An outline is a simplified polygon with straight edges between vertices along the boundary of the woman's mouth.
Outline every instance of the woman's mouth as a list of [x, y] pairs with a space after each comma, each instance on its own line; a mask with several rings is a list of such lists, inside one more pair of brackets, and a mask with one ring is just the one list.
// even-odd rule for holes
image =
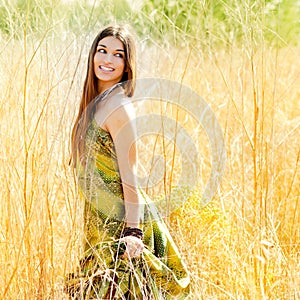
[[115, 71], [114, 70], [114, 69], [110, 67], [100, 65], [99, 68], [104, 71], [109, 72]]

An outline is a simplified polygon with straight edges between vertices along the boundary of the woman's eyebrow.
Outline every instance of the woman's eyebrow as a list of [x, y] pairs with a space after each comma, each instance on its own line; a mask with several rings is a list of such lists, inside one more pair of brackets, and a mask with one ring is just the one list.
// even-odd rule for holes
[[[98, 44], [97, 48], [98, 47], [108, 48], [107, 47], [107, 46], [103, 44]], [[126, 52], [122, 49], [116, 49], [115, 51]]]

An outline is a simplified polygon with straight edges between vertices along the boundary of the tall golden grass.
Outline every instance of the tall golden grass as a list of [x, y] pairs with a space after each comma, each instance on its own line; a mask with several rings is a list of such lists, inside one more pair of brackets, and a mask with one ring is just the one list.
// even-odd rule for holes
[[[226, 168], [221, 187], [213, 200], [205, 207], [201, 206], [201, 195], [210, 171], [210, 151], [207, 137], [197, 122], [180, 112], [180, 119], [187, 130], [195, 140], [200, 159], [199, 187], [177, 210], [172, 212], [168, 220], [169, 227], [186, 261], [192, 280], [192, 299], [296, 299], [300, 297], [300, 232], [299, 197], [300, 178], [299, 173], [300, 73], [299, 47], [271, 48], [263, 44], [258, 45], [205, 50], [201, 48], [163, 48], [141, 44], [143, 51], [139, 57], [139, 76], [158, 76], [181, 82], [191, 87], [211, 105], [224, 132], [227, 155]], [[1, 234], [0, 247], [0, 299], [65, 299], [63, 292], [63, 279], [65, 274], [75, 268], [81, 253], [82, 215], [82, 204], [77, 194], [73, 170], [68, 166], [70, 134], [80, 97], [90, 39], [85, 37], [59, 36], [48, 33], [38, 38], [27, 35], [25, 31], [22, 39], [1, 39], [0, 54], [0, 97], [1, 134], [0, 157], [1, 200], [0, 221]], [[173, 152], [165, 147], [162, 139], [158, 150], [167, 155], [165, 184], [168, 188], [173, 184], [170, 179], [171, 166], [174, 161]], [[141, 162], [148, 167], [149, 158], [153, 153], [153, 143], [141, 143]], [[149, 105], [143, 112], [162, 111], [155, 105]], [[172, 117], [177, 115], [173, 107], [167, 114]], [[152, 194], [166, 190], [160, 186]], [[180, 172], [180, 166], [176, 164], [174, 173]]]

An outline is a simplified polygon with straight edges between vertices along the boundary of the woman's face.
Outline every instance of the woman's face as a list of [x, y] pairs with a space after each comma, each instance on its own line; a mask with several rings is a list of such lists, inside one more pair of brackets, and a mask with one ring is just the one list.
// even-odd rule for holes
[[94, 71], [95, 75], [98, 79], [98, 84], [99, 92], [102, 92], [107, 89], [111, 87], [117, 83], [121, 80], [124, 72], [125, 64], [125, 60], [124, 45], [119, 39], [109, 36], [99, 40], [94, 57]]

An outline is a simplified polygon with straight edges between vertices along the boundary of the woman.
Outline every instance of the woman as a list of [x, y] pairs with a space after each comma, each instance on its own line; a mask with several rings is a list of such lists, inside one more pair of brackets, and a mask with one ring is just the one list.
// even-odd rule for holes
[[111, 26], [106, 28], [97, 35], [93, 43], [89, 54], [87, 70], [79, 112], [72, 133], [72, 162], [78, 173], [78, 183], [80, 195], [85, 202], [84, 220], [85, 224], [85, 254], [76, 273], [68, 274], [65, 288], [71, 299], [184, 299], [188, 293], [189, 279], [176, 247], [165, 225], [159, 218], [155, 209], [147, 197], [138, 190], [135, 177], [137, 160], [136, 143], [136, 132], [134, 122], [134, 112], [130, 97], [134, 95], [135, 83], [135, 49], [133, 39], [125, 28]]

